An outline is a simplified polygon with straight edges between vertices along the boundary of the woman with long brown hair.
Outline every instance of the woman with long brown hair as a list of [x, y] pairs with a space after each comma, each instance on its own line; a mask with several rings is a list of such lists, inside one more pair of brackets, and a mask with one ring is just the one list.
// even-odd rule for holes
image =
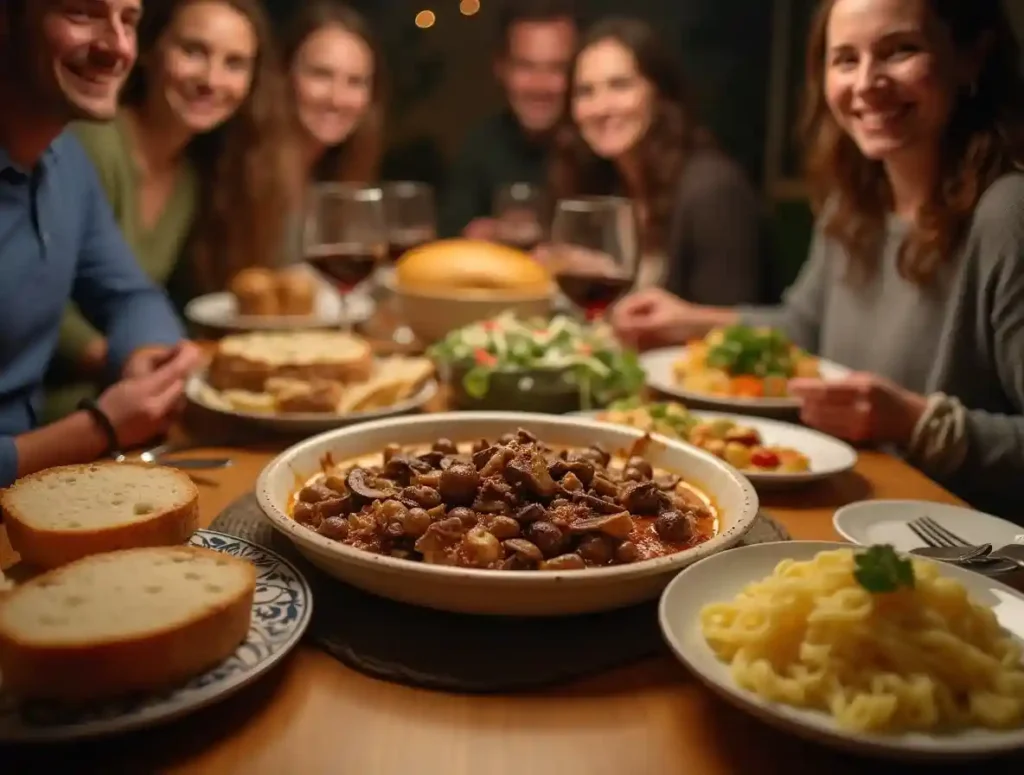
[[790, 391], [803, 399], [802, 418], [809, 425], [850, 440], [895, 444], [911, 461], [978, 506], [1020, 517], [1020, 482], [1024, 476], [1024, 126], [1024, 83], [1020, 71], [1020, 50], [1001, 0], [824, 0], [815, 20], [807, 54], [807, 92], [803, 125], [809, 181], [818, 218], [809, 260], [780, 308], [739, 310], [703, 307], [664, 294], [647, 293], [625, 300], [613, 316], [621, 336], [643, 344], [683, 340], [734, 321], [780, 327], [802, 346], [858, 370], [853, 376], [839, 381], [795, 380]]
[[291, 92], [295, 127], [299, 139], [302, 182], [370, 182], [377, 179], [382, 152], [384, 109], [382, 62], [377, 45], [365, 20], [357, 11], [335, 0], [314, 0], [303, 5], [291, 21], [284, 39], [283, 54]]
[[660, 42], [654, 29], [644, 21], [611, 17], [594, 25], [582, 37], [572, 64], [568, 111], [557, 136], [552, 172], [553, 193], [557, 198], [615, 194], [627, 196], [635, 203], [644, 255], [637, 280], [641, 287], [662, 285], [683, 296], [714, 305], [759, 302], [767, 260], [764, 249], [766, 244], [761, 201], [737, 164], [717, 148], [708, 130], [698, 122], [684, 85], [680, 66]]
[[[109, 124], [81, 124], [75, 131], [92, 159], [119, 224], [141, 265], [157, 283], [170, 285], [179, 303], [198, 293], [221, 290], [242, 267], [277, 263], [283, 248], [284, 214], [292, 207], [288, 174], [290, 138], [280, 66], [260, 0], [156, 0], [148, 3], [138, 31], [139, 59], [123, 90], [119, 114]], [[49, 415], [60, 415], [93, 386], [82, 382], [99, 376], [106, 359], [106, 343], [75, 308], [68, 309], [52, 376]]]

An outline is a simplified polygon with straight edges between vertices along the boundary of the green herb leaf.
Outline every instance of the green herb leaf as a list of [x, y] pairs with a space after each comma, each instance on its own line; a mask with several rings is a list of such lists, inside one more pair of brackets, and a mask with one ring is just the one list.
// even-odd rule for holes
[[913, 566], [910, 560], [900, 557], [891, 545], [874, 545], [856, 555], [854, 577], [863, 588], [872, 593], [877, 594], [894, 592], [903, 587], [912, 589], [915, 585]]

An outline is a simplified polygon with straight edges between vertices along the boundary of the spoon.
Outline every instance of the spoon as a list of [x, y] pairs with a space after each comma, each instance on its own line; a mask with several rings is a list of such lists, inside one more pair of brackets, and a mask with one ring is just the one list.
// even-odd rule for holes
[[[156, 451], [148, 450], [141, 453], [138, 459], [142, 462], [149, 464], [159, 465], [186, 470], [220, 469], [232, 465], [232, 459], [225, 457], [179, 459], [165, 458]], [[125, 462], [130, 459], [122, 453], [115, 457], [116, 462]]]
[[990, 560], [987, 556], [992, 550], [992, 546], [989, 542], [978, 546], [960, 546], [920, 547], [912, 549], [911, 553], [930, 558], [955, 563], [985, 562]]

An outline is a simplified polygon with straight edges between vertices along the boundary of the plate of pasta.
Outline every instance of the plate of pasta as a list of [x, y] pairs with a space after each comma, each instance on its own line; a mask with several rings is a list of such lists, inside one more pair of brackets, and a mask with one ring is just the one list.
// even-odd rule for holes
[[649, 386], [665, 394], [685, 400], [690, 406], [710, 408], [727, 408], [749, 414], [787, 415], [799, 410], [799, 400], [788, 393], [788, 380], [799, 377], [839, 379], [851, 373], [845, 367], [811, 355], [794, 344], [781, 332], [774, 329], [736, 325], [712, 330], [706, 337], [683, 346], [652, 350], [642, 355], [640, 361]]
[[905, 760], [945, 760], [989, 757], [1024, 749], [1024, 595], [999, 582], [958, 567], [899, 553], [887, 545], [860, 547], [844, 543], [791, 541], [753, 545], [714, 555], [687, 568], [666, 587], [659, 604], [659, 619], [666, 641], [678, 658], [707, 686], [738, 707], [780, 728], [846, 751]]

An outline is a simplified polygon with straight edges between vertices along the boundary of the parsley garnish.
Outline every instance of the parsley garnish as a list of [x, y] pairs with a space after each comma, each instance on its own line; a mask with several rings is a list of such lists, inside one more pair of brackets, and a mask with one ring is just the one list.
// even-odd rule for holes
[[901, 558], [891, 545], [874, 545], [855, 556], [855, 566], [854, 577], [861, 586], [868, 591], [875, 594], [895, 592], [902, 587], [913, 589], [915, 585], [913, 566], [909, 559]]

